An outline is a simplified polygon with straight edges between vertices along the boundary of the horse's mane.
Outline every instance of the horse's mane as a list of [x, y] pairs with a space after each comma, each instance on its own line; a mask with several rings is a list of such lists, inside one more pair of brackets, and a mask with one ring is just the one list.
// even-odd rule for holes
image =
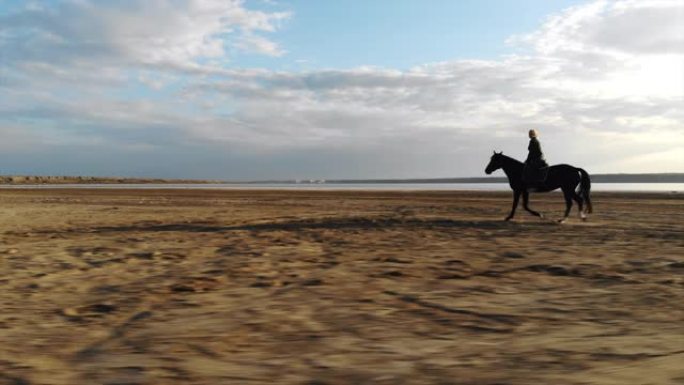
[[498, 156], [500, 156], [506, 160], [515, 162], [522, 165], [524, 163], [516, 159], [503, 154], [504, 153], [499, 153]]

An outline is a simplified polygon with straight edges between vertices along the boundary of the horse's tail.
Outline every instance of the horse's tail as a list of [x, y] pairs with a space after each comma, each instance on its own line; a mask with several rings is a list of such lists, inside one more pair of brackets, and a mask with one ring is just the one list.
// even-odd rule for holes
[[593, 209], [591, 201], [590, 196], [591, 183], [589, 175], [584, 169], [577, 168], [581, 175], [580, 188], [580, 193], [584, 200], [587, 206], [587, 213], [592, 213]]

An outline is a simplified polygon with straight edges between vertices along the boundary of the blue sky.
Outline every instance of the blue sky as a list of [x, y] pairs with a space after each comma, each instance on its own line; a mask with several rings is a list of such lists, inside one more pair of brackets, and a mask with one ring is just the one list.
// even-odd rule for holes
[[320, 68], [350, 68], [368, 65], [404, 69], [430, 62], [436, 62], [460, 59], [492, 59], [515, 51], [505, 41], [510, 35], [532, 31], [541, 24], [546, 16], [581, 2], [566, 0], [431, 0], [423, 1], [411, 0], [285, 1], [274, 3], [255, 0], [247, 3], [263, 10], [292, 11], [293, 17], [285, 22], [274, 39], [287, 50], [287, 54], [279, 58], [267, 58], [257, 55], [239, 55], [234, 62], [235, 66], [248, 67], [257, 66], [281, 70], [304, 70]]
[[684, 3], [679, 0], [496, 1], [396, 0], [355, 1], [219, 0], [36, 0], [32, 1], [0, 0], [0, 174], [112, 175], [187, 178], [254, 179], [317, 178], [378, 178], [480, 176], [494, 148], [517, 158], [526, 157], [527, 129], [537, 128], [549, 163], [571, 163], [593, 172], [684, 172]]

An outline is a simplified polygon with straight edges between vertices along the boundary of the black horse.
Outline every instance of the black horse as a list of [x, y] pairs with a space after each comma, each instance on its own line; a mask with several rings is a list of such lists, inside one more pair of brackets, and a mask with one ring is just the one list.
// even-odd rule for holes
[[[591, 183], [588, 173], [583, 169], [564, 164], [549, 167], [546, 181], [540, 184], [536, 183], [532, 186], [523, 181], [523, 175], [524, 163], [499, 153], [495, 152], [485, 170], [488, 175], [501, 168], [505, 172], [514, 193], [512, 210], [505, 220], [510, 220], [514, 215], [521, 195], [522, 195], [524, 209], [534, 215], [543, 218], [542, 214], [533, 210], [528, 207], [530, 191], [541, 192], [549, 192], [561, 188], [565, 197], [566, 205], [565, 215], [559, 222], [565, 222], [572, 208], [572, 199], [577, 202], [581, 219], [586, 220], [586, 215], [582, 205], [586, 203], [586, 213], [592, 213], [592, 206], [590, 198]], [[579, 184], [579, 191], [575, 190]]]

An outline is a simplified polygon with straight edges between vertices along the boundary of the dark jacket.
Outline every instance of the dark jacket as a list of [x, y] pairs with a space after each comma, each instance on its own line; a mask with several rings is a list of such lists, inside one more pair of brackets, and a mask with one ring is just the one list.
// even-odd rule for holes
[[528, 156], [525, 162], [525, 166], [523, 170], [523, 181], [529, 184], [543, 183], [546, 179], [548, 170], [548, 165], [545, 160], [539, 141], [533, 137], [530, 141], [528, 148], [529, 152]]
[[548, 166], [544, 158], [543, 151], [542, 153], [540, 142], [534, 137], [530, 139], [528, 147], [529, 153], [525, 163], [531, 166], [542, 168]]

